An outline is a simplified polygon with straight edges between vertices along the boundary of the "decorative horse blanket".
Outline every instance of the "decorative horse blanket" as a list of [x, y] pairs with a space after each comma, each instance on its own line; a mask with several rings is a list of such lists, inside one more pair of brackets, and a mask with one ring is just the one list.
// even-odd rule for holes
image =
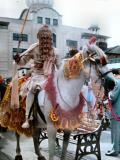
[[98, 123], [96, 123], [94, 118], [89, 116], [89, 113], [87, 113], [83, 112], [83, 108], [85, 104], [85, 99], [81, 92], [80, 96], [80, 100], [78, 105], [72, 109], [68, 111], [63, 110], [61, 106], [57, 103], [56, 98], [56, 87], [55, 87], [53, 79], [54, 79], [54, 75], [50, 75], [48, 78], [48, 83], [46, 84], [45, 91], [47, 92], [50, 102], [51, 100], [52, 105], [52, 109], [50, 113], [50, 118], [51, 120], [54, 124], [57, 129], [61, 129], [62, 130], [67, 129], [74, 130], [78, 128], [81, 128], [83, 130], [87, 130], [87, 132], [93, 130], [94, 130], [98, 127]]

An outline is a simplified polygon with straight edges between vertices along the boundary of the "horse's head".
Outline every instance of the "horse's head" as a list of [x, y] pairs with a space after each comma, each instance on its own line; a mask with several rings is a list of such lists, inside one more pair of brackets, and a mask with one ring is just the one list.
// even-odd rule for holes
[[105, 95], [107, 96], [109, 91], [113, 89], [115, 85], [115, 81], [116, 81], [112, 71], [113, 70], [109, 70], [107, 63], [107, 57], [103, 51], [104, 50], [102, 50], [96, 45], [92, 43], [93, 44], [88, 44], [84, 50], [83, 49], [84, 55], [84, 59], [85, 69], [86, 67], [89, 72], [89, 75], [91, 79], [94, 78], [94, 81], [97, 76], [99, 80], [100, 79], [105, 91]]
[[97, 79], [102, 79], [106, 77], [113, 77], [113, 74], [109, 69], [107, 65], [107, 57], [103, 51], [103, 50], [98, 47], [97, 45], [93, 44], [87, 44], [85, 48], [83, 49], [84, 63], [83, 61], [85, 68], [84, 66], [85, 70], [90, 78], [94, 78], [94, 80]]

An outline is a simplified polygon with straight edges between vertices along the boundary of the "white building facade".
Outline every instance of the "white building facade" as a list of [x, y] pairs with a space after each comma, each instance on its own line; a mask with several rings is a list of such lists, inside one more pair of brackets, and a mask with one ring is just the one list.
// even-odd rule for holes
[[[21, 14], [19, 19], [0, 17], [0, 74], [4, 75], [5, 77], [10, 76], [11, 76], [12, 72], [12, 70], [13, 54], [20, 53], [21, 53], [27, 49], [31, 44], [36, 42], [37, 40], [37, 33], [41, 26], [45, 24], [49, 25], [52, 30], [53, 34], [53, 44], [58, 50], [59, 54], [63, 57], [68, 53], [71, 48], [75, 48], [79, 50], [82, 45], [88, 40], [88, 38], [95, 34], [94, 33], [94, 27], [91, 29], [85, 29], [68, 26], [63, 25], [62, 22], [62, 16], [54, 9], [53, 8], [53, 0], [26, 0], [26, 3], [29, 9], [29, 13], [28, 9], [24, 9], [22, 13]], [[101, 35], [97, 35], [98, 40], [105, 42], [106, 41], [108, 37], [106, 36]], [[26, 16], [27, 12], [28, 12], [28, 14], [23, 33], [21, 35], [20, 33], [22, 28], [25, 21]], [[21, 39], [21, 41], [19, 49], [18, 48], [18, 43]]]

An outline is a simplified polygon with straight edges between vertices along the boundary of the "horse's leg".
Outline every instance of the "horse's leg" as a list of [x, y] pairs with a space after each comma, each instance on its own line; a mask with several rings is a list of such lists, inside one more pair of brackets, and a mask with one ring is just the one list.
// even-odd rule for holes
[[39, 128], [37, 129], [36, 130], [33, 136], [33, 140], [34, 144], [35, 152], [38, 157], [38, 160], [47, 160], [45, 158], [41, 153], [39, 147], [39, 138], [40, 132], [39, 131], [40, 129]]
[[56, 134], [57, 132], [55, 127], [54, 127], [52, 123], [48, 124], [47, 127], [48, 139], [49, 153], [49, 160], [53, 160], [55, 153], [55, 148]]
[[71, 132], [69, 131], [64, 131], [63, 141], [63, 145], [62, 150], [61, 160], [66, 160], [67, 149], [68, 145]]
[[20, 135], [16, 132], [15, 134], [17, 143], [16, 144], [16, 153], [15, 160], [24, 160], [22, 158], [20, 146]]

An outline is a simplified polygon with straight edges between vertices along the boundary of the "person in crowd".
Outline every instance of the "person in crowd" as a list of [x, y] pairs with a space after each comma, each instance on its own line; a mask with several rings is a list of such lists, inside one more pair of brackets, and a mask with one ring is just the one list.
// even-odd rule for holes
[[60, 60], [58, 54], [56, 53], [56, 49], [53, 47], [52, 42], [52, 32], [50, 28], [46, 25], [42, 26], [44, 27], [41, 27], [37, 34], [38, 42], [31, 45], [25, 52], [20, 55], [18, 54], [13, 57], [15, 61], [18, 65], [24, 65], [32, 60], [32, 63], [35, 65], [32, 65], [32, 74], [30, 79], [29, 77], [29, 82], [27, 82], [27, 89], [28, 91], [26, 101], [26, 121], [22, 124], [22, 128], [29, 128], [30, 124], [29, 123], [29, 119], [28, 114], [29, 116], [30, 109], [33, 103], [36, 90], [37, 89], [41, 90], [44, 89], [44, 85], [46, 81], [47, 77], [55, 71], [55, 68], [58, 68], [60, 63], [59, 64]]
[[108, 91], [108, 96], [109, 98], [108, 99], [110, 103], [109, 104], [109, 105], [111, 109], [111, 119], [110, 117], [111, 121], [111, 141], [113, 145], [112, 149], [109, 151], [107, 151], [106, 156], [118, 156], [120, 153], [120, 80], [119, 80], [115, 78], [106, 78], [105, 83], [105, 89], [107, 92], [104, 93], [107, 94]]

